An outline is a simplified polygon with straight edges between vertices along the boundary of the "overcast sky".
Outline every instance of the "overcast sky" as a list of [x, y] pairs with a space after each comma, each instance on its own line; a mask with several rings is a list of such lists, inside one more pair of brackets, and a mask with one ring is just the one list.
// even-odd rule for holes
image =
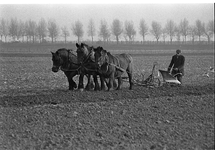
[[137, 32], [137, 39], [139, 35], [138, 29], [140, 20], [142, 17], [146, 22], [150, 29], [152, 21], [157, 21], [161, 23], [162, 27], [166, 24], [167, 20], [171, 19], [178, 24], [182, 19], [186, 18], [189, 22], [189, 24], [195, 24], [196, 19], [199, 19], [203, 22], [207, 23], [209, 20], [213, 20], [214, 16], [214, 3], [197, 3], [199, 4], [191, 3], [193, 4], [186, 3], [172, 4], [168, 3], [160, 4], [151, 4], [145, 3], [147, 4], [14, 4], [12, 5], [0, 4], [0, 18], [4, 18], [9, 20], [15, 17], [24, 21], [31, 19], [37, 21], [42, 17], [47, 20], [51, 18], [55, 19], [57, 23], [61, 26], [66, 25], [70, 29], [72, 25], [75, 21], [80, 20], [83, 24], [85, 33], [84, 39], [88, 38], [86, 33], [89, 20], [92, 18], [95, 22], [97, 31], [100, 25], [100, 20], [106, 20], [110, 26], [111, 22], [112, 24], [113, 19], [118, 19], [124, 23], [125, 20], [131, 20], [134, 22], [135, 28]]

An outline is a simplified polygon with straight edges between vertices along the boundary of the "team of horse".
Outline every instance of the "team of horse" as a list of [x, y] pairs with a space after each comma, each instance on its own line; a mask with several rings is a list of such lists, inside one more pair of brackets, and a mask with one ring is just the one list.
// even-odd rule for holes
[[[111, 53], [99, 46], [95, 48], [84, 43], [80, 44], [76, 43], [77, 50], [76, 51], [69, 49], [61, 48], [63, 49], [58, 49], [55, 53], [51, 51], [52, 55], [52, 59], [53, 63], [52, 71], [55, 72], [62, 70], [66, 76], [68, 80], [69, 84], [69, 90], [73, 90], [77, 88], [83, 90], [84, 86], [83, 80], [85, 75], [88, 80], [85, 89], [89, 90], [92, 84], [91, 76], [93, 76], [94, 86], [94, 91], [101, 90], [106, 90], [106, 86], [107, 84], [108, 91], [113, 90], [116, 84], [115, 78], [118, 82], [116, 89], [117, 90], [121, 89], [122, 81], [122, 74], [126, 71], [129, 79], [129, 85], [130, 83], [129, 89], [132, 89], [133, 84], [132, 80], [133, 68], [133, 61], [132, 57], [128, 54], [123, 53], [123, 54], [112, 55]], [[73, 77], [79, 74], [79, 81], [78, 85], [74, 82]], [[99, 76], [101, 85], [99, 85], [98, 77]]]

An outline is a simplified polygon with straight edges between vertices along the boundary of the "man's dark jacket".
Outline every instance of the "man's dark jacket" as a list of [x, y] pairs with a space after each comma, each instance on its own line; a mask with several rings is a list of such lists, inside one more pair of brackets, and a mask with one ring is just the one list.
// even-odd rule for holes
[[[181, 73], [182, 73], [183, 76], [184, 74], [184, 67], [185, 57], [182, 55], [176, 55], [172, 56], [172, 59], [168, 68], [168, 71], [170, 71], [172, 67], [173, 68], [172, 71], [172, 74]], [[178, 71], [175, 71], [175, 68], [178, 68]]]

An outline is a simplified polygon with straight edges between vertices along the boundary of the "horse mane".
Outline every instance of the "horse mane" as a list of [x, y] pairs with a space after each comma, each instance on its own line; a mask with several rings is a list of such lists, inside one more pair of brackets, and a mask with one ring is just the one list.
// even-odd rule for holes
[[88, 44], [82, 43], [81, 44], [82, 47], [86, 47], [87, 52], [90, 53], [90, 46], [86, 45]]
[[89, 47], [86, 43], [81, 43], [82, 47], [83, 46]]
[[113, 62], [117, 62], [118, 63], [117, 59], [118, 61], [118, 58], [114, 56], [109, 52], [107, 51], [106, 50], [109, 61], [113, 63]]
[[59, 54], [61, 52], [66, 51], [71, 53], [72, 55], [77, 56], [75, 51], [72, 49], [61, 48], [57, 50], [56, 53], [57, 54]]
[[80, 46], [76, 46], [78, 47], [77, 52], [82, 52], [82, 54], [77, 53], [78, 55], [77, 54], [78, 59], [82, 59], [83, 62], [89, 61], [93, 61], [94, 63], [95, 59], [94, 56], [93, 52], [94, 54], [93, 47], [91, 47], [84, 43], [80, 43], [82, 44]]
[[103, 51], [105, 51], [108, 57], [108, 61], [110, 61], [107, 63], [114, 63], [115, 65], [120, 67], [120, 61], [119, 63], [120, 59], [119, 56], [122, 55], [120, 56], [124, 55], [126, 60], [129, 62], [131, 62], [130, 58], [127, 58], [129, 57], [125, 54], [119, 54], [113, 55], [109, 52], [103, 49]]

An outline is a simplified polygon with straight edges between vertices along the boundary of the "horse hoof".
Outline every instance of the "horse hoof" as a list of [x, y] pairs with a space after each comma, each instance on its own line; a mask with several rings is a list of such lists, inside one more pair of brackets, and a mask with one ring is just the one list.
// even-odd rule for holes
[[85, 90], [82, 88], [78, 90], [82, 91], [80, 92], [83, 92]]
[[75, 89], [71, 87], [71, 88], [68, 89], [71, 91], [73, 91]]
[[90, 91], [90, 88], [85, 88], [86, 91]]
[[115, 89], [112, 88], [110, 89], [107, 90], [109, 91], [113, 91]]

